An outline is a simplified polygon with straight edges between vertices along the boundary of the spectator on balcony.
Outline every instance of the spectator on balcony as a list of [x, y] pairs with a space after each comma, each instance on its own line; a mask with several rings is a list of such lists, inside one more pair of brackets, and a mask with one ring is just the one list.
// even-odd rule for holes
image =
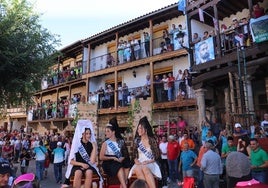
[[66, 99], [64, 101], [64, 117], [67, 118], [68, 118], [69, 106], [69, 101], [70, 100]]
[[122, 106], [127, 106], [128, 103], [127, 98], [129, 96], [128, 85], [127, 87], [126, 83], [123, 83], [122, 89], [123, 99]]
[[174, 100], [174, 83], [175, 79], [173, 75], [171, 74], [173, 73], [169, 73], [168, 76], [168, 85], [167, 83], [168, 87], [168, 101], [170, 101]]
[[164, 89], [162, 97], [163, 97], [163, 101], [167, 101], [168, 93], [168, 78], [166, 74], [164, 74], [162, 80], [162, 84], [163, 82]]
[[124, 61], [126, 62], [130, 62], [132, 53], [131, 52], [131, 45], [129, 41], [127, 42], [128, 41], [124, 41]]
[[135, 93], [135, 97], [136, 99], [140, 98], [144, 96], [144, 92], [142, 88], [143, 87], [138, 87]]
[[179, 44], [182, 45], [184, 43], [184, 39], [185, 33], [183, 28], [181, 24], [179, 24], [178, 27], [178, 33], [176, 35], [175, 39], [177, 39]]
[[104, 94], [105, 92], [102, 86], [100, 86], [99, 90], [97, 90], [99, 97], [98, 96], [99, 100], [98, 104], [99, 102], [99, 108], [103, 108], [103, 104], [105, 100], [105, 95]]
[[144, 44], [146, 57], [149, 57], [150, 55], [150, 37], [148, 32], [144, 32], [143, 35], [144, 33]]
[[169, 36], [169, 34], [166, 28], [164, 31], [163, 29], [163, 34], [162, 38], [164, 39], [165, 43], [166, 46], [168, 51], [172, 50], [171, 49], [171, 40]]
[[161, 49], [160, 52], [161, 54], [167, 52], [167, 47], [164, 41], [163, 40], [160, 44]]
[[241, 20], [241, 24], [243, 28], [244, 41], [246, 46], [249, 46], [250, 45], [250, 41], [248, 40], [249, 38], [249, 33], [248, 22], [247, 18], [242, 18]]
[[110, 109], [114, 107], [114, 90], [112, 86], [110, 84], [109, 86], [108, 84], [107, 89], [105, 93], [109, 96], [107, 96], [108, 102], [108, 106]]
[[57, 113], [57, 102], [56, 101], [52, 103], [52, 118], [56, 118], [57, 116], [56, 117]]
[[121, 84], [118, 84], [118, 91], [117, 89], [118, 93], [118, 97], [119, 107], [122, 107], [123, 105], [123, 93]]
[[115, 61], [113, 55], [112, 57], [111, 53], [108, 53], [107, 56], [107, 63], [106, 68], [108, 68], [114, 66]]
[[201, 41], [201, 37], [198, 36], [198, 33], [194, 33], [193, 38], [191, 44], [193, 46], [197, 43]]
[[256, 19], [264, 15], [265, 15], [264, 8], [260, 7], [258, 3], [254, 5], [253, 8], [252, 17]]
[[139, 41], [133, 37], [132, 38], [131, 43], [131, 47], [132, 47], [134, 52], [134, 56], [133, 60], [137, 60], [140, 59], [140, 48], [141, 50], [140, 46]]
[[187, 98], [193, 98], [192, 83], [192, 75], [190, 74], [188, 69], [185, 69], [183, 73], [183, 78], [182, 78], [185, 84], [187, 91], [186, 90], [187, 96]]
[[232, 21], [233, 21], [232, 26], [233, 24], [234, 34], [234, 38], [233, 38], [235, 46], [239, 47], [243, 47], [244, 45], [244, 40], [243, 29], [240, 24], [238, 20], [236, 19], [238, 18], [233, 18]]
[[181, 69], [179, 69], [177, 74], [175, 78], [175, 96], [178, 96], [179, 88], [181, 81], [182, 83], [183, 73]]
[[160, 75], [155, 75], [154, 83], [154, 87], [156, 92], [156, 102], [162, 102], [162, 98], [163, 84], [162, 85], [161, 80], [159, 76]]
[[[174, 34], [178, 32], [179, 30], [174, 23], [173, 25], [172, 23], [171, 28], [169, 32], [171, 40], [172, 39], [174, 38]], [[172, 42], [173, 44], [173, 41]]]
[[125, 46], [124, 45], [124, 41], [122, 40], [120, 40], [118, 46], [118, 56], [119, 64], [123, 64], [124, 62], [124, 50]]

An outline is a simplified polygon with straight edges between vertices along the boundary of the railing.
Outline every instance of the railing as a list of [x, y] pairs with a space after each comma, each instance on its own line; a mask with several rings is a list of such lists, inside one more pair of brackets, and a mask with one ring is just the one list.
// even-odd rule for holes
[[189, 86], [183, 81], [176, 80], [175, 82], [155, 82], [153, 86], [154, 92], [154, 102], [157, 103], [173, 101], [182, 100], [191, 98], [195, 98], [194, 92], [192, 88], [192, 87]]
[[82, 76], [82, 66], [76, 66], [78, 67], [73, 67], [69, 69], [62, 71], [58, 72], [60, 73], [55, 72], [48, 76], [47, 79], [48, 87], [56, 86], [56, 85], [64, 83], [78, 79], [80, 79]]
[[[131, 104], [131, 100], [135, 98], [136, 99], [142, 98], [145, 99], [151, 96], [150, 86], [140, 86], [138, 87], [125, 89], [120, 87], [118, 90], [107, 90], [101, 93], [95, 92], [89, 92], [92, 93], [89, 98], [88, 102], [92, 104], [98, 104], [98, 109], [107, 108], [113, 108], [115, 105], [115, 94], [117, 91], [117, 98], [118, 106], [121, 107], [127, 106]], [[154, 103], [169, 102], [191, 98], [195, 98], [194, 92], [192, 87], [188, 86], [182, 81], [174, 81], [176, 82], [164, 83], [165, 82], [154, 83], [153, 87], [154, 91]]]
[[[116, 51], [111, 52], [107, 54], [101, 55], [90, 59], [90, 68], [89, 72], [92, 72], [100, 70], [119, 65], [126, 63], [129, 63], [137, 60], [146, 58], [151, 56], [150, 53], [150, 45], [152, 45], [148, 42], [139, 42], [138, 48], [136, 45], [127, 44], [127, 47], [120, 48]], [[153, 54], [151, 55], [157, 55], [166, 52], [174, 50], [174, 45], [175, 43], [176, 49], [180, 49], [181, 48], [180, 44], [178, 47], [178, 41], [174, 41], [172, 38], [170, 41], [171, 42], [167, 44], [165, 40], [162, 36], [158, 38], [154, 38], [152, 43], [153, 47]], [[116, 57], [116, 52], [117, 54], [117, 60]]]

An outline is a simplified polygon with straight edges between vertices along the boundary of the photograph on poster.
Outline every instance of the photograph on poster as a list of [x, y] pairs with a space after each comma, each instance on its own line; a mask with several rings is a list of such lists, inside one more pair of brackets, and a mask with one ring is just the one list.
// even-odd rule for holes
[[213, 38], [211, 37], [207, 39], [202, 41], [195, 44], [195, 59], [196, 65], [204, 63], [215, 59], [214, 44]]

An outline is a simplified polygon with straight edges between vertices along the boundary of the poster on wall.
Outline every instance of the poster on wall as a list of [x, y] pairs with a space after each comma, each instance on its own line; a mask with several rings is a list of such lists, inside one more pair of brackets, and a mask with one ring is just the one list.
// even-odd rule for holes
[[250, 21], [250, 27], [251, 33], [253, 40], [253, 42], [259, 43], [261, 42], [268, 41], [268, 15], [264, 15], [256, 19], [251, 18]]
[[214, 42], [213, 37], [209, 37], [208, 39], [202, 41], [195, 44], [195, 49], [194, 51], [195, 55], [195, 59], [196, 65], [208, 62], [208, 61], [213, 60], [215, 59]]

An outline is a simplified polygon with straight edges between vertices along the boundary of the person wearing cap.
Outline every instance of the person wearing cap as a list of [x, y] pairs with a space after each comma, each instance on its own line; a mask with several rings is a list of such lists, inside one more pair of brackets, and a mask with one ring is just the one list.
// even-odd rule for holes
[[162, 179], [160, 168], [156, 161], [160, 159], [160, 151], [156, 140], [153, 133], [152, 128], [146, 116], [142, 117], [144, 118], [141, 118], [138, 124], [137, 129], [135, 135], [133, 151], [133, 155], [134, 163], [135, 163], [131, 169], [128, 177], [130, 178], [131, 177], [133, 173], [135, 173], [138, 179], [142, 179], [146, 181], [148, 184], [150, 188], [156, 188], [155, 180], [154, 177], [155, 176], [160, 179]]
[[11, 176], [12, 172], [12, 171], [11, 167], [9, 163], [4, 161], [1, 161], [0, 164], [0, 188], [9, 188], [10, 186], [8, 185], [10, 176]]
[[177, 181], [179, 176], [178, 169], [178, 158], [180, 154], [180, 150], [181, 150], [179, 143], [176, 141], [174, 136], [173, 135], [169, 135], [168, 140], [167, 150], [167, 154], [169, 170], [169, 178], [172, 182], [176, 182], [176, 179]]
[[117, 176], [120, 182], [120, 187], [125, 188], [128, 186], [126, 184], [127, 180], [127, 176], [131, 165], [130, 164], [129, 155], [127, 147], [119, 131], [119, 128], [116, 117], [113, 117], [109, 122], [105, 129], [105, 135], [107, 139], [102, 144], [102, 146], [100, 152], [100, 160], [102, 160], [103, 161], [102, 166], [104, 171], [108, 176], [112, 177]]
[[247, 131], [242, 129], [242, 127], [240, 123], [235, 123], [235, 129], [233, 135], [233, 137], [240, 137], [248, 134], [248, 132]]
[[57, 183], [61, 184], [62, 182], [62, 168], [65, 157], [65, 151], [62, 147], [62, 142], [57, 142], [57, 148], [53, 150], [52, 154], [54, 155], [54, 161], [53, 159], [54, 167], [54, 175], [56, 180], [56, 184]]

